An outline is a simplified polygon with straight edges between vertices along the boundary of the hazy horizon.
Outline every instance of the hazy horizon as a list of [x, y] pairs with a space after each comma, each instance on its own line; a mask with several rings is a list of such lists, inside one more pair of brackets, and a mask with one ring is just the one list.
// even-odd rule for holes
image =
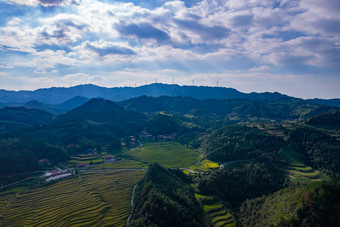
[[[173, 85], [178, 86], [197, 87], [202, 87], [221, 88], [234, 89], [245, 94], [258, 93], [265, 93], [269, 91], [257, 92], [252, 91], [250, 92], [243, 92], [237, 89], [230, 87], [213, 86], [201, 85], [188, 85], [184, 84], [184, 85], [179, 84], [155, 83], [148, 83], [150, 84], [145, 84], [133, 86], [108, 86], [102, 85], [104, 86], [92, 84], [81, 84], [69, 86], [46, 87], [38, 88], [39, 89], [25, 90], [13, 90], [1, 89], [0, 87], [0, 90], [13, 91], [17, 92], [22, 91], [26, 91], [33, 92], [37, 90], [43, 89], [60, 88], [72, 88], [80, 86], [88, 86], [90, 85], [105, 88], [111, 89], [112, 88], [137, 88], [145, 86], [153, 85], [157, 84], [162, 85], [169, 85], [169, 86]], [[297, 98], [308, 99], [323, 99], [318, 97], [310, 98], [306, 98], [293, 96], [275, 91], [269, 93], [279, 93], [283, 95], [287, 95], [291, 97]], [[339, 99], [339, 97], [335, 97], [335, 98], [324, 99], [326, 100], [335, 99]]]

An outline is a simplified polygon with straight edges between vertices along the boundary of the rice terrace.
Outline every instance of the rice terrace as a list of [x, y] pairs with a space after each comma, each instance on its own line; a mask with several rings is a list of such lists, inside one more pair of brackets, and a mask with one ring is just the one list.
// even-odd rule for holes
[[[159, 162], [168, 167], [176, 167], [195, 168], [195, 165], [200, 165], [199, 155], [197, 151], [190, 149], [176, 142], [159, 142], [155, 143], [148, 143], [138, 148], [129, 149], [122, 156], [133, 159], [124, 159], [117, 161], [103, 162], [104, 157], [109, 157], [105, 149], [100, 155], [96, 153], [83, 154], [71, 157], [68, 166], [72, 167], [90, 162], [93, 163], [84, 169], [79, 169], [78, 172], [60, 180], [39, 186], [34, 182], [19, 183], [7, 190], [0, 192], [0, 226], [124, 226], [131, 211], [131, 197], [133, 188], [144, 176], [148, 167], [147, 163]], [[204, 159], [202, 163], [212, 162]]]
[[130, 200], [133, 187], [144, 175], [146, 171], [140, 170], [114, 170], [116, 171], [94, 172], [90, 172], [80, 173], [78, 177], [73, 177], [51, 185], [36, 189], [11, 190], [0, 194], [0, 226], [123, 226], [131, 210]]

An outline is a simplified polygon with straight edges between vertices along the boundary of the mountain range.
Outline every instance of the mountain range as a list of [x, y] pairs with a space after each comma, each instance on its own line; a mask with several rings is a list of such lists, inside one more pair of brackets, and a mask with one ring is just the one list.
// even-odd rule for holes
[[[0, 106], [17, 106], [34, 100], [40, 102], [51, 105], [59, 105], [68, 100], [78, 96], [88, 99], [100, 97], [116, 102], [122, 101], [144, 95], [153, 97], [166, 96], [174, 97], [177, 96], [190, 97], [201, 100], [206, 99], [216, 99], [220, 100], [237, 98], [253, 100], [276, 100], [289, 97], [289, 96], [276, 92], [272, 93], [268, 92], [260, 93], [243, 93], [232, 88], [200, 86], [184, 86], [155, 83], [153, 84], [137, 87], [116, 87], [110, 88], [102, 87], [90, 84], [74, 86], [75, 87], [56, 87], [40, 89], [32, 91], [16, 91], [0, 90]], [[340, 106], [340, 99], [333, 99], [329, 100], [321, 99], [313, 99], [308, 101], [325, 105]], [[58, 113], [61, 112], [58, 109], [50, 112]]]

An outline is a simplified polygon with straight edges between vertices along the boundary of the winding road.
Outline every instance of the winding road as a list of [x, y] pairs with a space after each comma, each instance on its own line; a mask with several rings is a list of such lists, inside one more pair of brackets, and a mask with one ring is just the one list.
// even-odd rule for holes
[[132, 216], [132, 214], [134, 210], [134, 203], [135, 191], [138, 184], [137, 183], [134, 187], [132, 194], [131, 203], [132, 209], [130, 214], [127, 220], [127, 224], [130, 224], [130, 220]]

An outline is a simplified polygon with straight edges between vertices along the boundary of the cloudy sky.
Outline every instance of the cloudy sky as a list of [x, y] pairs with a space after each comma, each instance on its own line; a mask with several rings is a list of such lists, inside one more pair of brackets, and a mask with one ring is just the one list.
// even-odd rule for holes
[[340, 0], [190, 0], [186, 1], [146, 0], [0, 0], [0, 89], [29, 90], [43, 87], [66, 86], [89, 83], [107, 87], [145, 85], [157, 81], [163, 83], [176, 83], [184, 85], [200, 85], [215, 86], [219, 80], [219, 86], [232, 87], [244, 92], [276, 91], [301, 98], [340, 98]]

